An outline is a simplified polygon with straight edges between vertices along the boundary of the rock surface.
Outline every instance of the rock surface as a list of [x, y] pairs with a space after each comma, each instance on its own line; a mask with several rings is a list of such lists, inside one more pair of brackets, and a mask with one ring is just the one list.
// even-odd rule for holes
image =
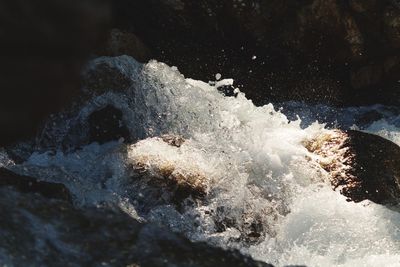
[[357, 131], [343, 131], [337, 130], [332, 134], [323, 134], [310, 141], [305, 142], [306, 148], [311, 152], [319, 156], [319, 163], [330, 175], [330, 181], [335, 189], [339, 188], [341, 193], [346, 196], [349, 200], [357, 202], [368, 199], [380, 204], [393, 203], [398, 203], [400, 196], [400, 147], [390, 141], [376, 135], [366, 133]]
[[259, 104], [264, 104], [270, 101], [299, 100], [310, 102], [322, 102], [341, 105], [352, 105], [378, 103], [399, 105], [400, 83], [400, 58], [398, 50], [400, 46], [400, 8], [397, 1], [321, 0], [300, 1], [282, 0], [254, 0], [248, 1], [226, 0], [216, 2], [209, 0], [197, 1], [191, 0], [169, 1], [139, 1], [119, 0], [114, 3], [116, 26], [125, 31], [132, 32], [148, 45], [156, 59], [178, 67], [186, 76], [203, 80], [212, 80], [216, 73], [222, 73], [224, 77], [234, 77], [249, 97]]
[[273, 266], [268, 264], [255, 261], [235, 251], [225, 251], [221, 249], [213, 248], [203, 243], [193, 243], [184, 238], [165, 229], [154, 225], [140, 224], [132, 218], [118, 210], [110, 207], [77, 209], [73, 208], [69, 203], [58, 200], [50, 200], [41, 196], [30, 194], [23, 194], [4, 188], [0, 188], [0, 211], [2, 215], [0, 219], [0, 262], [5, 265], [28, 266], [154, 266]]

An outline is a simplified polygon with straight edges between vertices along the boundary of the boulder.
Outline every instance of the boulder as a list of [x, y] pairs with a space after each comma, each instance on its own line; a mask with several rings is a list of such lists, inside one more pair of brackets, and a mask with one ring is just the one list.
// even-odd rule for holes
[[23, 194], [4, 188], [0, 188], [0, 211], [2, 215], [0, 221], [0, 262], [5, 265], [16, 266], [176, 266], [248, 266], [268, 267], [272, 265], [256, 261], [236, 251], [227, 251], [212, 247], [204, 243], [193, 243], [181, 236], [172, 232], [168, 229], [149, 224], [141, 224], [133, 218], [114, 207], [102, 207], [77, 209], [67, 202], [59, 200], [50, 200], [39, 195], [27, 193]]
[[329, 133], [322, 134], [311, 140], [305, 142], [305, 147], [311, 152], [319, 156], [317, 160], [321, 167], [329, 173], [330, 181], [334, 189], [339, 189], [342, 194], [346, 196], [348, 200], [358, 202], [367, 199], [380, 204], [397, 203], [400, 197], [400, 147], [394, 143], [377, 135], [352, 130], [346, 131], [336, 130]]

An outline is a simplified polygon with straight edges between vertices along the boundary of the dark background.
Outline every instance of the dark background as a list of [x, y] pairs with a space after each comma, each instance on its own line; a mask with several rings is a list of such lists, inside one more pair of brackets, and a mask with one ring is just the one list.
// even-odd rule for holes
[[236, 84], [257, 104], [292, 100], [341, 106], [380, 104], [400, 105], [400, 3], [396, 0], [242, 0], [116, 0], [112, 1], [94, 0], [0, 0], [0, 57], [1, 61], [0, 78], [0, 146], [33, 135], [45, 117], [69, 104], [79, 96], [81, 70], [87, 60], [100, 55], [114, 56], [128, 54], [143, 62], [152, 58], [177, 66], [185, 76], [207, 81], [213, 80], [216, 73], [221, 73], [224, 77], [235, 78]]

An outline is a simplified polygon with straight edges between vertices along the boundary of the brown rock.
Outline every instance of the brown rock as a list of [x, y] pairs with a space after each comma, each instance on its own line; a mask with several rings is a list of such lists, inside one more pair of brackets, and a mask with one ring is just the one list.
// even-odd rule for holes
[[[157, 188], [170, 194], [171, 198], [175, 203], [179, 203], [186, 198], [190, 196], [196, 199], [200, 199], [207, 196], [211, 182], [211, 179], [204, 170], [200, 168], [196, 162], [189, 162], [185, 159], [171, 159], [161, 154], [154, 154], [143, 152], [136, 152], [137, 146], [141, 146], [140, 142], [129, 148], [128, 156], [133, 168], [135, 178], [145, 183]], [[179, 154], [179, 151], [185, 140], [182, 137], [170, 135], [164, 135], [160, 138], [153, 138], [153, 141], [167, 143], [171, 150], [170, 152]]]
[[159, 159], [148, 157], [142, 157], [140, 158], [136, 158], [133, 164], [134, 171], [140, 175], [140, 179], [147, 180], [148, 183], [169, 191], [173, 194], [173, 199], [178, 202], [190, 196], [197, 198], [201, 198], [207, 195], [209, 180], [206, 175], [199, 170], [194, 166], [190, 166], [186, 168], [182, 168], [181, 166], [177, 166], [175, 162], [159, 161]]
[[305, 142], [306, 148], [311, 152], [319, 156], [318, 161], [321, 167], [327, 171], [330, 175], [330, 181], [335, 189], [339, 188], [341, 193], [346, 196], [349, 200], [357, 202], [368, 199], [377, 203], [397, 203], [400, 196], [400, 147], [390, 141], [375, 135], [357, 131], [344, 131], [337, 130], [328, 134], [323, 134], [310, 141]]

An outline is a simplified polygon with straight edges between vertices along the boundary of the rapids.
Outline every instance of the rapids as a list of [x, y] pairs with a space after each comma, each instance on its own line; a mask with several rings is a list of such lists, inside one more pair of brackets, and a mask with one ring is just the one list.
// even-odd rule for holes
[[[58, 114], [49, 119], [42, 132], [34, 141], [19, 144], [11, 151], [0, 151], [0, 164], [18, 173], [65, 184], [73, 194], [75, 206], [87, 206], [115, 203], [130, 215], [139, 220], [163, 224], [195, 241], [205, 241], [218, 247], [238, 249], [256, 259], [280, 266], [291, 264], [304, 264], [308, 266], [400, 266], [400, 212], [368, 201], [357, 203], [347, 202], [345, 197], [332, 190], [324, 171], [307, 158], [315, 157], [302, 145], [302, 141], [335, 126], [359, 129], [378, 134], [400, 144], [400, 117], [397, 109], [381, 106], [336, 109], [323, 106], [309, 106], [299, 103], [286, 103], [257, 107], [236, 88], [237, 97], [223, 96], [216, 87], [232, 85], [233, 80], [227, 79], [208, 83], [185, 78], [176, 68], [153, 60], [143, 65], [126, 56], [115, 58], [98, 58], [88, 68], [105, 61], [130, 77], [132, 84], [127, 91], [110, 91], [90, 98], [70, 111]], [[159, 161], [167, 160], [182, 170], [195, 169], [205, 174], [211, 183], [205, 200], [187, 199], [178, 206], [170, 202], [168, 197], [155, 198], [159, 192], [132, 180], [132, 163], [139, 157], [152, 157]], [[127, 145], [122, 139], [102, 144], [87, 142], [87, 118], [93, 112], [111, 104], [123, 112], [121, 123], [128, 127], [133, 142]], [[169, 146], [156, 137], [165, 134], [181, 136], [186, 140], [179, 148]], [[246, 238], [249, 226], [255, 219], [261, 233], [255, 240]], [[373, 111], [381, 115], [375, 121], [357, 124], [361, 115]], [[226, 223], [226, 218], [235, 223]]]

